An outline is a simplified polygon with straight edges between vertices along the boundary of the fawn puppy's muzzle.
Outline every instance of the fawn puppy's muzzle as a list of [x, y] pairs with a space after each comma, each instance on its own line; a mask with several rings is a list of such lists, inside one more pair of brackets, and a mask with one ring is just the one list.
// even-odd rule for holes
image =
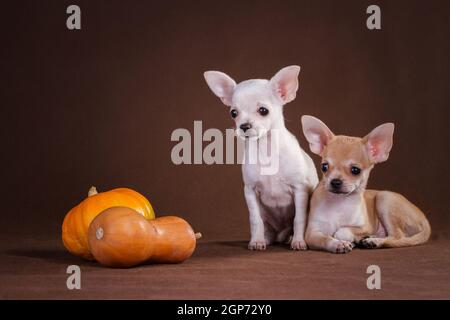
[[337, 191], [339, 191], [341, 188], [343, 184], [343, 181], [339, 179], [332, 179], [330, 182], [330, 184], [332, 188], [332, 190]]

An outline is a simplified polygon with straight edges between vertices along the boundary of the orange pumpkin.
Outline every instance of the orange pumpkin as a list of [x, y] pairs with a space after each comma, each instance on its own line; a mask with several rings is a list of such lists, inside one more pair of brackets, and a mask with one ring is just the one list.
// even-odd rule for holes
[[151, 220], [147, 220], [130, 208], [120, 207], [113, 207], [104, 211], [95, 218], [90, 225], [88, 233], [90, 249], [96, 260], [104, 265], [112, 267], [130, 267], [146, 261], [164, 263], [179, 263], [190, 257], [196, 248], [196, 241], [201, 235], [195, 234], [190, 225], [181, 218], [173, 216], [166, 216]]
[[90, 260], [94, 259], [89, 249], [87, 236], [87, 232], [90, 224], [95, 217], [105, 209], [116, 206], [122, 206], [131, 208], [140, 213], [143, 218], [148, 219], [155, 219], [154, 210], [148, 200], [141, 194], [133, 190], [126, 188], [120, 188], [105, 192], [98, 193], [95, 187], [90, 188], [87, 198], [78, 205], [69, 211], [63, 222], [62, 229], [62, 237], [63, 243], [67, 250], [73, 254], [84, 258]]

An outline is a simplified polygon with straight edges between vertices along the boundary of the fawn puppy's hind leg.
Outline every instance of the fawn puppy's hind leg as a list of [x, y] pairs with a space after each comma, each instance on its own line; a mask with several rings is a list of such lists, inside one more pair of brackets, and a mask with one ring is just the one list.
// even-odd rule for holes
[[383, 191], [377, 194], [375, 207], [379, 218], [386, 230], [387, 236], [383, 238], [379, 237], [371, 237], [363, 239], [359, 242], [359, 246], [366, 248], [397, 247], [401, 247], [418, 245], [424, 243], [429, 239], [431, 232], [431, 228], [428, 221], [422, 211], [402, 196], [396, 193]]

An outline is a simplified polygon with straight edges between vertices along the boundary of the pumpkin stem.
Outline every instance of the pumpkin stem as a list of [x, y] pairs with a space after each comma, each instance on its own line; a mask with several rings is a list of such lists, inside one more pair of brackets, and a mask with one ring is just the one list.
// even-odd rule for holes
[[91, 186], [91, 187], [88, 192], [88, 197], [98, 194], [97, 190], [95, 186]]
[[195, 237], [197, 240], [201, 238], [202, 236], [203, 235], [199, 232], [197, 233], [195, 233]]

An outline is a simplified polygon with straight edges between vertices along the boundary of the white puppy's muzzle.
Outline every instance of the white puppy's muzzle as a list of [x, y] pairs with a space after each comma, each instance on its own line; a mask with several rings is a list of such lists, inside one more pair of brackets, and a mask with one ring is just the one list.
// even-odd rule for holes
[[266, 134], [266, 130], [251, 128], [245, 131], [239, 128], [235, 130], [236, 135], [240, 138], [245, 140], [246, 139], [253, 140], [257, 140]]

